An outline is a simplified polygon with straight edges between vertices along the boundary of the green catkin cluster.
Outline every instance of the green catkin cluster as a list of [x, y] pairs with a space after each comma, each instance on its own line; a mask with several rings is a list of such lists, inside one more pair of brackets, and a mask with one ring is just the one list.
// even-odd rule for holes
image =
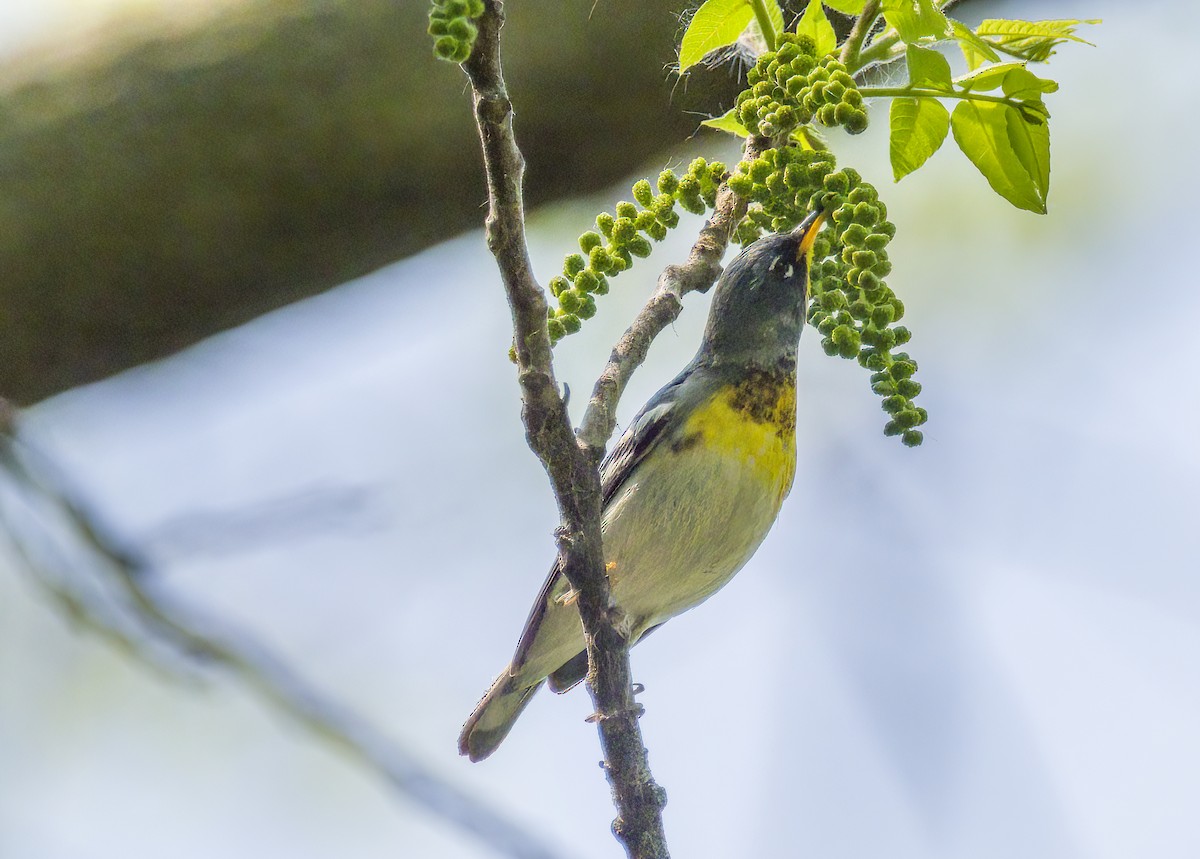
[[815, 45], [810, 37], [793, 33], [783, 33], [777, 51], [763, 53], [747, 75], [748, 88], [738, 95], [736, 105], [737, 115], [742, 125], [752, 133], [769, 137], [787, 136], [798, 127], [814, 120], [828, 127], [843, 126], [849, 133], [856, 134], [866, 130], [868, 120], [862, 97], [852, 76], [833, 53], [817, 59]]
[[907, 343], [912, 334], [897, 322], [904, 316], [904, 306], [883, 280], [892, 271], [886, 247], [896, 232], [875, 189], [852, 168], [838, 170], [830, 152], [791, 145], [768, 151], [755, 161], [740, 163], [728, 180], [730, 188], [751, 202], [746, 216], [734, 234], [744, 247], [766, 232], [784, 232], [797, 226], [811, 209], [819, 207], [827, 213], [829, 228], [820, 233], [813, 244], [808, 320], [822, 335], [822, 347], [826, 354], [858, 359], [861, 365], [872, 371], [872, 390], [883, 398], [883, 409], [890, 415], [884, 434], [900, 436], [905, 445], [918, 446], [924, 437], [917, 427], [926, 422], [927, 413], [912, 402], [922, 388], [913, 378], [917, 366], [907, 353], [891, 351]]
[[886, 248], [895, 234], [894, 224], [887, 220], [887, 208], [878, 198], [877, 191], [854, 170], [847, 168], [825, 175], [821, 189], [813, 193], [812, 204], [821, 206], [828, 214], [830, 227], [817, 237], [813, 247], [808, 320], [822, 335], [822, 348], [828, 354], [857, 359], [861, 366], [872, 371], [872, 390], [883, 398], [882, 408], [890, 417], [885, 427], [885, 435], [899, 435], [904, 444], [912, 447], [922, 443], [923, 434], [916, 428], [927, 421], [927, 412], [913, 403], [922, 386], [912, 378], [918, 366], [906, 352], [892, 352], [912, 338], [908, 328], [897, 324], [904, 316], [904, 305], [883, 280], [892, 271]]
[[485, 9], [483, 0], [434, 0], [429, 15], [428, 33], [435, 38], [434, 53], [438, 58], [455, 63], [465, 62], [469, 57], [477, 35], [477, 30], [474, 20], [482, 15]]
[[738, 226], [733, 238], [745, 247], [765, 232], [785, 232], [797, 226], [807, 213], [814, 194], [823, 189], [823, 180], [836, 166], [834, 156], [827, 150], [812, 150], [794, 144], [775, 149], [770, 149], [753, 162], [740, 162], [735, 173], [729, 179], [729, 188], [750, 202], [746, 217]]
[[680, 222], [676, 204], [691, 213], [701, 214], [714, 206], [718, 188], [727, 176], [725, 165], [696, 158], [682, 177], [669, 170], [664, 170], [657, 179], [657, 195], [649, 180], [642, 179], [633, 186], [634, 202], [623, 201], [618, 203], [613, 214], [603, 213], [596, 218], [597, 231], [586, 231], [579, 239], [580, 252], [565, 257], [563, 272], [550, 280], [549, 287], [558, 304], [549, 308], [548, 328], [552, 343], [581, 329], [582, 321], [596, 315], [595, 296], [607, 294], [609, 287], [608, 278], [616, 276], [631, 266], [634, 257], [647, 257], [652, 250], [650, 240], [661, 241]]

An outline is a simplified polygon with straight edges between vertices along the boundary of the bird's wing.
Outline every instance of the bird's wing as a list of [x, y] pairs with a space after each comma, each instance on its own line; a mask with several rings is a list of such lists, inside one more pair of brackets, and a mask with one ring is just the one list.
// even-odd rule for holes
[[656, 446], [666, 430], [674, 425], [679, 415], [679, 393], [683, 383], [690, 373], [690, 368], [683, 372], [657, 393], [637, 415], [601, 464], [602, 504], [605, 508], [617, 494], [636, 467], [650, 450]]
[[[652, 397], [634, 419], [613, 448], [601, 463], [602, 505], [607, 506], [640, 462], [678, 418], [678, 395], [681, 385], [690, 372], [690, 366]], [[549, 605], [567, 586], [562, 574], [561, 564], [556, 561], [537, 596], [520, 638], [510, 669], [513, 673], [524, 664], [534, 644], [537, 633]]]
[[517, 672], [525, 663], [534, 645], [536, 636], [549, 605], [557, 597], [555, 591], [561, 584], [566, 585], [562, 572], [561, 562], [556, 560], [535, 601], [520, 637], [514, 656], [510, 664], [509, 673], [515, 676]]

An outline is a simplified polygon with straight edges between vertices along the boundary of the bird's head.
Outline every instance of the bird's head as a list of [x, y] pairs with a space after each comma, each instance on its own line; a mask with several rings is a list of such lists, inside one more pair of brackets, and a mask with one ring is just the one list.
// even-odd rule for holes
[[726, 267], [717, 283], [700, 353], [713, 363], [740, 362], [771, 366], [784, 359], [794, 358], [805, 317], [813, 241], [824, 221], [824, 214], [819, 210], [812, 213], [793, 231], [764, 237], [748, 247]]

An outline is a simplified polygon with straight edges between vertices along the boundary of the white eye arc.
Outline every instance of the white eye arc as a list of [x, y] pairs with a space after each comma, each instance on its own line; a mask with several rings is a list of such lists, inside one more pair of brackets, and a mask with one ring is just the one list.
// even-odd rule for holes
[[788, 279], [793, 278], [795, 271], [794, 266], [786, 254], [774, 258], [768, 267], [769, 273], [776, 273], [783, 262], [788, 261], [783, 273], [783, 278]]

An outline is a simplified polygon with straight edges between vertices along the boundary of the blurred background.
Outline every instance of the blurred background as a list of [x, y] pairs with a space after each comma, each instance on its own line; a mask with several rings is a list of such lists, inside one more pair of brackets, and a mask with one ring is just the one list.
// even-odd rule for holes
[[[509, 655], [553, 555], [554, 508], [542, 470], [522, 440], [506, 305], [480, 229], [484, 201], [463, 75], [430, 56], [422, 2], [10, 0], [0, 12], [0, 393], [22, 406], [15, 443], [0, 458], [0, 858], [141, 857], [617, 856], [587, 693], [540, 694], [494, 758], [473, 766], [455, 753], [458, 727]], [[916, 451], [882, 435], [884, 417], [861, 369], [801, 341], [798, 481], [770, 538], [729, 588], [634, 651], [652, 768], [667, 792], [666, 827], [675, 856], [1105, 857], [1200, 856], [1200, 401], [1191, 328], [1200, 306], [1188, 250], [1200, 224], [1184, 192], [1199, 186], [1197, 7], [1184, 2], [969, 0], [959, 17], [1105, 18], [1039, 72], [1062, 83], [1052, 109], [1053, 176], [1047, 217], [1013, 210], [950, 143], [918, 174], [892, 185], [882, 104], [863, 136], [831, 135], [835, 152], [878, 186], [898, 227], [890, 284], [905, 302], [930, 421]], [[597, 212], [628, 196], [631, 182], [701, 154], [736, 161], [730, 142], [691, 134], [701, 113], [724, 109], [737, 84], [725, 69], [682, 83], [663, 77], [679, 27], [676, 6], [608, 0], [567, 9], [548, 1], [513, 5], [506, 33], [518, 134], [528, 147], [533, 263], [546, 280]], [[555, 352], [577, 405], [665, 264], [685, 254], [691, 220], [616, 283], [596, 318]], [[630, 385], [620, 410], [624, 421], [694, 353], [708, 299], [693, 295]]]

